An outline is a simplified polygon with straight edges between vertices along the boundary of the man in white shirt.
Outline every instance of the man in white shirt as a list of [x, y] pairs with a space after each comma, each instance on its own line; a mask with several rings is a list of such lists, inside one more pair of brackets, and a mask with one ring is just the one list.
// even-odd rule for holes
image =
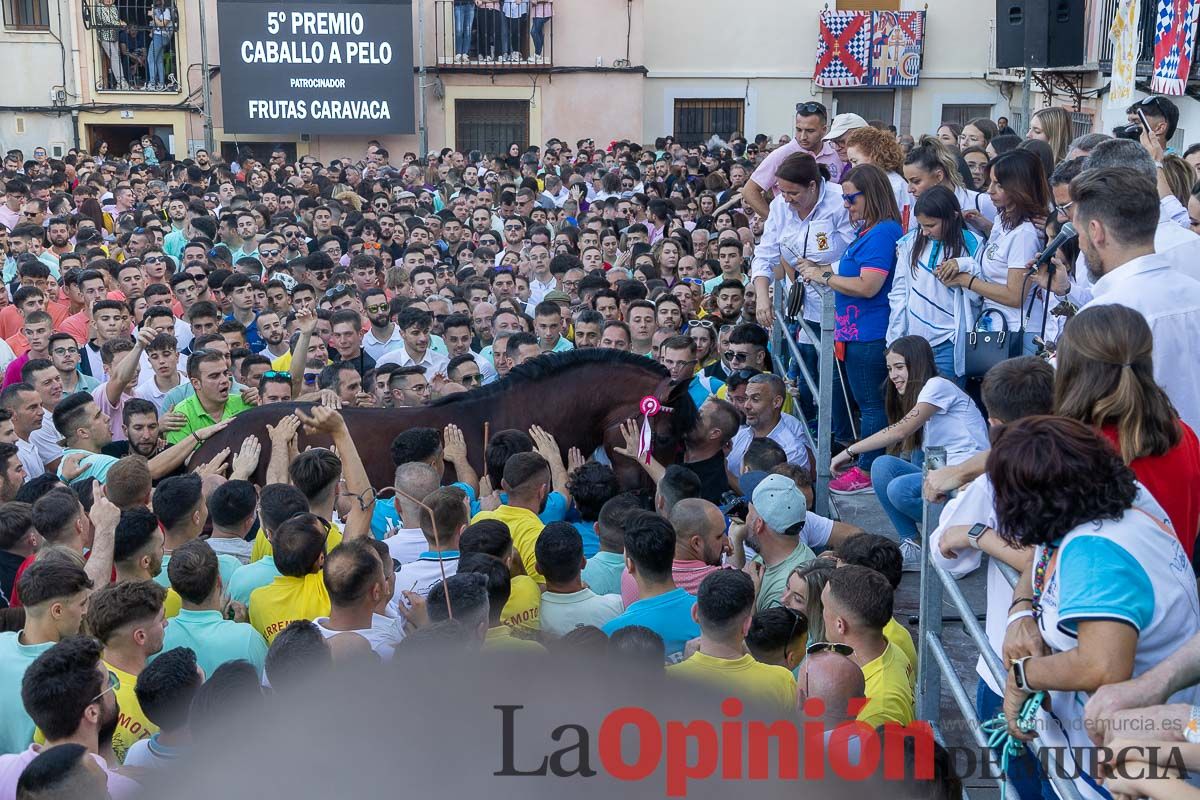
[[372, 288], [362, 293], [361, 302], [371, 328], [363, 335], [362, 348], [378, 363], [385, 354], [403, 345], [404, 340], [400, 328], [391, 321], [390, 303], [384, 290]]
[[1168, 395], [1183, 420], [1194, 429], [1200, 424], [1200, 336], [1200, 283], [1172, 268], [1165, 257], [1155, 254], [1155, 236], [1159, 220], [1160, 206], [1154, 182], [1139, 171], [1123, 167], [1087, 169], [1071, 183], [1073, 216], [1089, 277], [1093, 279], [1093, 299], [1084, 307], [1115, 302], [1133, 308], [1145, 317], [1153, 333], [1155, 378]]
[[395, 479], [396, 494], [393, 501], [401, 524], [387, 531], [384, 541], [391, 557], [403, 566], [416, 561], [426, 549], [427, 544], [420, 525], [421, 506], [413, 498], [422, 498], [437, 489], [440, 481], [437, 471], [427, 463], [411, 462], [400, 465], [396, 470]]
[[402, 618], [390, 617], [377, 613], [376, 609], [387, 602], [390, 596], [385, 568], [371, 543], [361, 539], [339, 545], [326, 556], [323, 568], [323, 579], [330, 598], [330, 615], [315, 620], [318, 629], [328, 640], [341, 633], [352, 632], [364, 638], [382, 659], [389, 660], [392, 656], [396, 646], [403, 638]]
[[598, 595], [582, 583], [581, 572], [585, 562], [581, 534], [571, 523], [554, 522], [547, 525], [535, 542], [536, 570], [545, 577], [546, 583], [540, 606], [540, 621], [542, 632], [552, 636], [564, 636], [576, 627], [589, 626], [602, 627], [625, 610], [620, 594]]
[[396, 364], [402, 366], [418, 365], [424, 367], [426, 376], [430, 378], [438, 374], [445, 374], [450, 359], [443, 355], [432, 351], [429, 346], [431, 337], [432, 315], [417, 308], [410, 307], [397, 314], [396, 324], [402, 335], [403, 345], [384, 354], [377, 362], [377, 366], [388, 364]]
[[733, 439], [727, 460], [727, 468], [734, 476], [742, 473], [742, 460], [751, 441], [757, 437], [767, 437], [778, 443], [787, 455], [787, 462], [805, 468], [808, 464], [808, 451], [804, 441], [803, 424], [796, 417], [782, 412], [786, 391], [782, 379], [772, 374], [765, 373], [751, 377], [747, 385], [745, 406], [746, 424], [741, 427]]
[[388, 606], [388, 611], [399, 615], [399, 605], [403, 600], [403, 591], [411, 591], [425, 598], [433, 586], [457, 571], [459, 556], [458, 547], [459, 537], [469, 520], [469, 509], [466, 497], [462, 490], [454, 487], [440, 487], [422, 499], [423, 507], [420, 516], [421, 529], [426, 539], [427, 549], [419, 555], [417, 560], [401, 567], [396, 576], [396, 592]]

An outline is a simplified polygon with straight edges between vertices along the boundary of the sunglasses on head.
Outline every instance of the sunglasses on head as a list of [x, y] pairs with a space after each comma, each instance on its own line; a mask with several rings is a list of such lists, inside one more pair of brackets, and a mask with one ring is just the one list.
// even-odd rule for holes
[[271, 370], [263, 373], [262, 378], [282, 378], [291, 381], [291, 376], [290, 372], [282, 371], [277, 371]]
[[824, 642], [816, 642], [808, 645], [806, 649], [806, 654], [811, 655], [824, 652], [831, 652], [848, 657], [854, 654], [854, 650], [851, 646], [842, 643]]

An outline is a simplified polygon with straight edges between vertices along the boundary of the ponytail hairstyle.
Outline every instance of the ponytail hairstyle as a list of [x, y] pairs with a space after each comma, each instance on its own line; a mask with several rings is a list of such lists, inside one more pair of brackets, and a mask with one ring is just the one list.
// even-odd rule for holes
[[956, 156], [936, 137], [924, 135], [904, 159], [904, 165], [914, 165], [929, 173], [940, 169], [944, 176], [943, 181], [949, 181], [957, 188], [962, 187], [963, 183], [958, 168]]
[[[904, 394], [900, 396], [890, 379], [885, 379], [882, 389], [886, 413], [890, 424], [896, 424], [915, 408], [918, 396], [928, 381], [938, 374], [932, 348], [924, 337], [911, 335], [899, 338], [885, 351], [885, 355], [895, 354], [904, 358], [907, 366], [908, 376]], [[923, 438], [923, 428], [918, 428], [915, 432], [899, 443], [889, 448], [889, 452], [910, 452], [921, 447]]]
[[[965, 238], [966, 225], [956, 195], [944, 186], [940, 185], [923, 192], [914, 205], [913, 212], [914, 221], [917, 215], [938, 219], [943, 222], [942, 255], [948, 259], [970, 255]], [[910, 270], [916, 276], [920, 255], [930, 240], [917, 223], [915, 241], [911, 256]]]
[[1055, 378], [1055, 413], [1095, 427], [1115, 426], [1118, 433], [1120, 454], [1126, 464], [1143, 457], [1164, 455], [1181, 441], [1178, 415], [1165, 392], [1154, 380], [1152, 354], [1153, 338], [1148, 324], [1140, 313], [1123, 305], [1102, 305], [1083, 310], [1068, 322], [1058, 344], [1058, 365]]

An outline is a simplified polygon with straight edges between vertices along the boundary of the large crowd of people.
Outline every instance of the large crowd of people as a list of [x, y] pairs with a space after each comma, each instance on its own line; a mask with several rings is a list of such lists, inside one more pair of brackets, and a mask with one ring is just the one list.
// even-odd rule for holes
[[[918, 139], [812, 101], [796, 105], [795, 132], [688, 147], [674, 140], [514, 144], [504, 152], [391, 153], [378, 142], [328, 163], [274, 149], [226, 164], [204, 149], [178, 159], [149, 136], [105, 153], [5, 154], [1, 211], [0, 370], [0, 798], [131, 796], [146, 772], [168, 768], [247, 682], [283, 693], [335, 661], [400, 659], [401, 653], [448, 642], [481, 663], [499, 651], [538, 660], [555, 651], [666, 665], [667, 678], [702, 683], [789, 715], [807, 700], [822, 700], [831, 729], [856, 698], [867, 726], [913, 723], [917, 648], [894, 614], [896, 590], [928, 558], [960, 577], [987, 563], [987, 636], [1010, 670], [1003, 685], [980, 662], [979, 715], [1005, 714], [1014, 734], [1025, 699], [1040, 690], [1052, 698], [1038, 729], [1044, 743], [1082, 747], [1140, 737], [1181, 746], [1188, 765], [1200, 766], [1200, 627], [1195, 544], [1200, 522], [1200, 215], [1199, 146], [1175, 154], [1176, 105], [1154, 96], [1130, 108], [1130, 129], [1074, 137], [1064, 109], [1039, 110], [1022, 140], [1001, 119], [948, 123]], [[636, 417], [619, 426], [624, 446], [565, 452], [551, 430], [491, 430], [480, 473], [458, 428], [409, 427], [391, 442], [393, 486], [371, 486], [366, 455], [346, 423], [357, 409], [416, 409], [572, 358], [592, 347], [644, 356], [699, 409], [679, 452], [645, 451]], [[835, 306], [832, 494], [875, 494], [893, 529], [870, 531], [814, 512], [816, 401], [777, 336], [791, 337], [809, 366], [817, 363], [822, 305]], [[1083, 767], [1074, 781], [1083, 796], [1192, 797], [1175, 777], [1140, 783]], [[502, 25], [486, 53], [512, 53], [499, 3], [464, 4], [457, 40], [462, 58], [477, 58], [483, 22]], [[198, 460], [200, 446], [253, 408], [299, 402], [263, 433]], [[1030, 755], [1012, 760], [1021, 798], [1051, 797], [1044, 768]], [[922, 503], [950, 499], [938, 527], [922, 529]], [[640, 464], [641, 491], [618, 478], [622, 458]], [[1022, 573], [1015, 589], [1002, 578], [999, 562]], [[945, 464], [921, 477], [931, 447]], [[930, 796], [956, 796], [949, 775]]]

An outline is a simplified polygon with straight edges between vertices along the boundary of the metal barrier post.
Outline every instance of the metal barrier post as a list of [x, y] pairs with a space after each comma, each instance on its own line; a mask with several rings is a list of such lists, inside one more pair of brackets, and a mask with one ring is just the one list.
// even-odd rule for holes
[[[828, 488], [832, 475], [829, 467], [832, 456], [832, 413], [834, 369], [834, 354], [833, 331], [835, 321], [833, 292], [822, 292], [823, 310], [819, 351], [818, 375], [814, 378], [810, 372], [784, 318], [786, 284], [782, 279], [773, 283], [773, 298], [774, 322], [770, 331], [770, 343], [773, 365], [778, 375], [787, 376], [789, 363], [794, 363], [814, 398], [817, 408], [817, 436], [815, 442], [805, 424], [805, 432], [816, 459], [816, 483], [814, 487], [814, 512], [832, 519], [832, 505]], [[806, 322], [801, 318], [796, 323], [813, 338]]]
[[[941, 686], [941, 671], [931, 651], [934, 639], [940, 643], [943, 630], [943, 585], [934, 574], [935, 565], [931, 562], [928, 535], [936, 527], [942, 506], [922, 502], [922, 528], [925, 533], [920, 575], [919, 620], [919, 642], [918, 647], [916, 713], [918, 719], [940, 722]], [[938, 460], [931, 447], [927, 450], [922, 474], [927, 474]]]
[[830, 469], [832, 454], [832, 411], [834, 399], [834, 344], [835, 310], [834, 292], [822, 291], [822, 315], [820, 344], [819, 348], [817, 414], [818, 418], [817, 477], [815, 492], [816, 513], [829, 517], [830, 502], [829, 486], [832, 475]]

